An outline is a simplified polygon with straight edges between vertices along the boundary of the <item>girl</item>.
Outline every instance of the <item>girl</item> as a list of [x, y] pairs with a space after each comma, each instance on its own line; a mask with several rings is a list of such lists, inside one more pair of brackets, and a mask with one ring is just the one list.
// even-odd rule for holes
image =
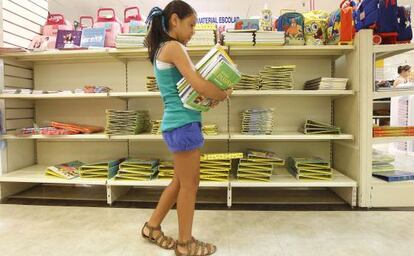
[[[164, 112], [162, 126], [163, 137], [169, 149], [173, 153], [174, 167], [174, 176], [172, 181], [162, 194], [158, 204], [150, 219], [144, 226], [142, 230], [142, 236], [146, 239], [165, 249], [175, 249], [175, 254], [179, 256], [199, 256], [210, 255], [216, 252], [216, 246], [199, 241], [192, 237], [192, 228], [196, 196], [199, 184], [200, 154], [199, 148], [203, 146], [204, 142], [201, 130], [201, 113], [184, 108], [177, 91], [176, 83], [184, 76], [194, 89], [201, 95], [214, 100], [214, 105], [229, 98], [233, 90], [223, 91], [210, 82], [204, 79], [195, 69], [186, 51], [185, 46], [190, 40], [194, 33], [194, 28], [197, 20], [195, 10], [184, 1], [174, 0], [167, 5], [163, 11], [158, 7], [152, 9], [149, 15], [150, 29], [145, 41], [149, 54], [149, 58], [154, 67], [154, 71], [164, 104]], [[161, 229], [160, 225], [170, 209], [177, 202], [179, 234], [178, 242], [170, 237], [165, 236]]]
[[409, 65], [405, 65], [403, 66], [399, 66], [398, 68], [398, 72], [399, 76], [394, 82], [394, 87], [397, 87], [398, 85], [407, 83], [411, 81], [410, 76], [411, 72], [411, 68]]

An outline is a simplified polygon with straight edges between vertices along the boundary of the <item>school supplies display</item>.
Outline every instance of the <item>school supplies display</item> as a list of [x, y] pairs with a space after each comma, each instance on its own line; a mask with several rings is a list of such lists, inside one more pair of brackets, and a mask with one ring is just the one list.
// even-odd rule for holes
[[128, 110], [106, 110], [106, 124], [105, 133], [109, 135], [131, 135], [143, 133], [147, 132], [149, 130], [150, 122], [149, 113], [148, 111]]
[[282, 14], [279, 18], [277, 24], [277, 30], [285, 33], [285, 38], [287, 46], [288, 45], [304, 45], [305, 43], [304, 30], [304, 17], [301, 13], [293, 12], [289, 12]]
[[171, 161], [161, 161], [158, 168], [158, 179], [172, 179], [174, 174], [174, 163]]
[[236, 159], [244, 157], [242, 153], [225, 153], [221, 154], [203, 154], [200, 159], [200, 181], [228, 181], [231, 169], [232, 163], [232, 159]]
[[[105, 32], [105, 37], [104, 46], [107, 47], [115, 47], [116, 45], [116, 38], [118, 34], [122, 33], [122, 25], [115, 13], [115, 10], [111, 8], [100, 8], [97, 12], [97, 18], [95, 23], [94, 24], [94, 28], [103, 28]], [[103, 14], [104, 12], [108, 14], [104, 15]]]
[[79, 177], [79, 174], [78, 169], [85, 163], [83, 163], [79, 161], [72, 161], [70, 162], [61, 164], [47, 167], [45, 171], [45, 174], [49, 176], [53, 176], [58, 178], [67, 179], [73, 179]]
[[156, 78], [153, 76], [147, 76], [147, 81], [146, 86], [147, 90], [151, 92], [155, 92], [159, 91], [159, 89], [158, 85], [156, 81]]
[[338, 127], [325, 123], [313, 120], [308, 120], [310, 119], [306, 120], [304, 127], [304, 133], [307, 134], [341, 134], [341, 129]]
[[227, 30], [226, 32], [222, 34], [223, 36], [223, 44], [227, 46], [254, 46], [255, 40], [255, 34], [256, 30]]
[[83, 165], [79, 168], [80, 177], [83, 178], [107, 178], [109, 179], [113, 177], [117, 174], [119, 169], [119, 165], [126, 159], [122, 158], [121, 159], [107, 160], [97, 162]]
[[154, 160], [132, 159], [127, 159], [120, 164], [118, 172], [115, 176], [115, 179], [137, 180], [141, 181], [145, 181], [155, 179], [158, 172], [158, 168], [159, 160]]
[[218, 135], [219, 131], [218, 133], [218, 126], [215, 124], [207, 124], [202, 126], [202, 130], [205, 135]]
[[161, 134], [161, 130], [162, 120], [152, 120], [150, 121], [151, 123], [151, 134], [157, 135]]
[[327, 37], [327, 44], [331, 45], [344, 44], [351, 44], [353, 41], [355, 35], [355, 31], [353, 18], [354, 12], [354, 7], [356, 6], [356, 2], [352, 0], [343, 0], [340, 5], [340, 8], [331, 13], [328, 20]]
[[115, 47], [119, 49], [138, 48], [144, 48], [144, 44], [146, 33], [130, 33], [126, 34], [119, 34], [116, 36], [115, 43]]
[[347, 82], [348, 84], [348, 79], [346, 78], [336, 78], [320, 77], [315, 79], [307, 81], [304, 86], [305, 91], [306, 90], [346, 90]]
[[294, 85], [294, 81], [293, 74], [295, 70], [296, 66], [294, 65], [290, 65], [286, 66], [265, 66], [263, 70], [259, 72], [259, 90], [292, 90]]
[[274, 109], [270, 108], [269, 109], [261, 108], [251, 108], [242, 112], [242, 122], [241, 133], [251, 135], [271, 135], [273, 131], [274, 125], [273, 119]]
[[270, 31], [264, 32], [266, 31], [259, 31], [255, 33], [255, 45], [258, 46], [280, 46], [285, 44], [285, 36], [284, 32]]
[[58, 30], [57, 35], [55, 48], [58, 49], [68, 49], [79, 48], [81, 44], [81, 41], [82, 31], [70, 30]]
[[321, 160], [323, 159], [315, 157], [309, 158], [299, 158], [289, 157], [287, 161], [288, 166], [288, 170], [296, 179], [301, 180], [332, 180], [333, 171], [331, 165], [329, 161]]
[[328, 24], [327, 25], [329, 14], [326, 12], [318, 10], [313, 11], [307, 12], [303, 14], [305, 18], [305, 41], [306, 45], [324, 45], [326, 42], [326, 32]]
[[[220, 45], [216, 45], [196, 64], [195, 68], [201, 75], [203, 77], [214, 84], [223, 91], [231, 87], [240, 81], [241, 75], [231, 59]], [[185, 108], [194, 110], [204, 112], [209, 110], [212, 102], [211, 99], [206, 98], [197, 93], [184, 77], [177, 83], [178, 92]]]
[[234, 85], [233, 89], [236, 90], [255, 90], [259, 89], [259, 82], [260, 80], [258, 75], [252, 75], [242, 74], [241, 80], [236, 84]]
[[69, 131], [75, 133], [89, 134], [103, 132], [104, 130], [104, 128], [99, 126], [87, 125], [72, 123], [67, 123], [52, 121], [51, 123], [50, 121], [50, 126], [59, 129], [61, 129]]
[[196, 28], [195, 32], [192, 38], [188, 43], [187, 46], [191, 47], [192, 46], [196, 47], [197, 46], [213, 46], [217, 43], [216, 28], [210, 29], [206, 29], [200, 28]]
[[104, 48], [105, 46], [105, 41], [106, 33], [105, 28], [86, 28], [82, 30], [81, 44], [81, 48]]
[[414, 126], [405, 126], [401, 127], [395, 126], [374, 126], [373, 129], [373, 137], [393, 137], [410, 136], [414, 136]]
[[273, 170], [275, 166], [284, 166], [285, 162], [284, 160], [278, 157], [275, 153], [271, 152], [262, 151], [254, 150], [250, 150], [246, 153], [247, 158], [240, 159], [238, 166], [237, 173], [237, 179], [240, 181], [259, 181], [268, 182], [273, 174]]

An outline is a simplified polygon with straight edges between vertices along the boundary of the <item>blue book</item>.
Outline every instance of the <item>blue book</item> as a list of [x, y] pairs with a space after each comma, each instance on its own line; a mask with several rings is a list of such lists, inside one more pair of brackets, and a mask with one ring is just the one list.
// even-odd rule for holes
[[104, 27], [102, 28], [87, 28], [83, 29], [82, 33], [81, 42], [81, 47], [84, 48], [104, 48], [106, 32]]
[[386, 181], [389, 182], [403, 181], [410, 180], [414, 180], [414, 174], [413, 172], [397, 171], [388, 171], [384, 172], [375, 172], [372, 174], [373, 176]]

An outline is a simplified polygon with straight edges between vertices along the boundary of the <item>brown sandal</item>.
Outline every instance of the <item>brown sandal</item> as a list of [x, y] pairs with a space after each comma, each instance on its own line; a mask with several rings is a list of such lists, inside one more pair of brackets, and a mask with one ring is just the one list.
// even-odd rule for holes
[[[176, 246], [176, 241], [171, 237], [165, 236], [163, 231], [162, 233], [161, 228], [160, 226], [156, 227], [152, 227], [148, 225], [148, 222], [146, 222], [143, 227], [141, 233], [143, 238], [149, 241], [150, 242], [155, 244], [164, 249], [171, 250], [175, 248]], [[149, 231], [149, 235], [148, 236], [144, 234], [144, 230], [146, 227]], [[158, 235], [154, 238], [154, 231], [159, 231]]]
[[[177, 242], [177, 244], [175, 250], [175, 255], [178, 256], [206, 256], [214, 254], [217, 250], [216, 246], [196, 240], [194, 237], [192, 239], [188, 241], [183, 243]], [[187, 253], [182, 253], [178, 251], [178, 246], [185, 247], [187, 248]], [[191, 245], [195, 244], [195, 246], [194, 247]]]

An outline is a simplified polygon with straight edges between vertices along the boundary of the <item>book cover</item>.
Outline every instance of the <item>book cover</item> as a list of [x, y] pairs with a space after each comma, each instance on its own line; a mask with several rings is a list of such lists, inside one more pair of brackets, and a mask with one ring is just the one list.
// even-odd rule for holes
[[78, 161], [73, 161], [71, 162], [65, 163], [53, 166], [51, 166], [47, 167], [46, 172], [47, 175], [55, 176], [56, 177], [66, 179], [71, 179], [79, 177], [78, 167], [79, 169], [83, 164], [82, 162]]
[[64, 49], [79, 48], [81, 44], [81, 41], [82, 31], [68, 30], [58, 30], [57, 35], [56, 44], [55, 48], [58, 49]]
[[410, 180], [414, 180], [414, 174], [413, 172], [399, 171], [387, 171], [383, 172], [375, 172], [372, 174], [373, 176], [386, 181], [389, 182], [403, 181]]
[[104, 48], [105, 39], [106, 35], [106, 32], [104, 27], [100, 28], [85, 28], [82, 33], [80, 46], [83, 48]]

